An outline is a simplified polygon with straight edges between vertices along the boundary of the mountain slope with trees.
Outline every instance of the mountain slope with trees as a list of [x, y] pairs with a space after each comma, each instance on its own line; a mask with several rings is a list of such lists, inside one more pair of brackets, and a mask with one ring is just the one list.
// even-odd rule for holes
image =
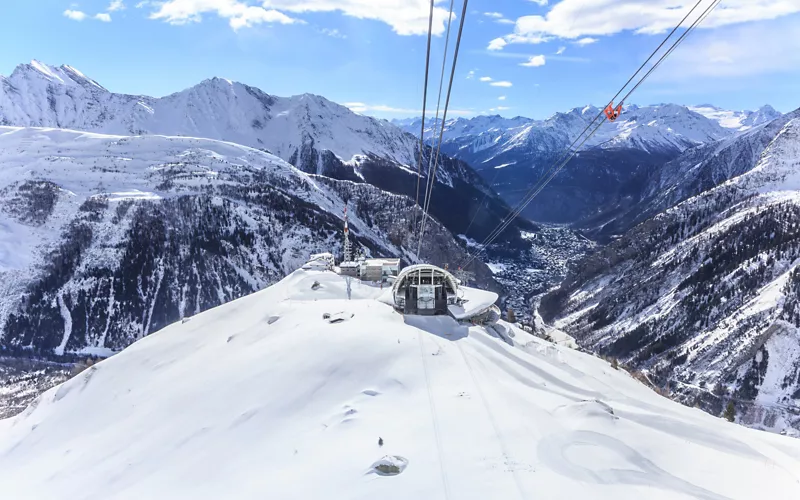
[[761, 134], [772, 133], [771, 139], [749, 170], [642, 223], [582, 261], [560, 287], [542, 299], [540, 310], [543, 317], [576, 338], [585, 346], [621, 360], [644, 372], [659, 385], [668, 386], [677, 398], [719, 414], [733, 400], [743, 422], [768, 429], [800, 428], [800, 295], [800, 118], [793, 118], [779, 127], [769, 127], [737, 140], [745, 158], [750, 156]]

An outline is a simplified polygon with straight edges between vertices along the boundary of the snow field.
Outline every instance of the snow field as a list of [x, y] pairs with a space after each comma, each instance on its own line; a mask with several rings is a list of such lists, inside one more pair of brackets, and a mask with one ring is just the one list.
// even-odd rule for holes
[[[508, 324], [499, 325], [514, 332], [512, 347], [482, 328], [459, 324], [447, 317], [404, 317], [380, 301], [386, 290], [352, 284], [352, 300], [346, 300], [346, 280], [330, 272], [298, 271], [271, 287], [165, 328], [46, 393], [17, 418], [0, 421], [0, 481], [8, 498], [174, 498], [387, 499], [644, 498], [794, 498], [800, 495], [800, 442], [783, 437], [750, 430], [661, 398], [623, 372], [594, 357], [541, 341]], [[388, 455], [408, 461], [405, 470], [395, 477], [373, 474], [371, 466]], [[323, 314], [347, 311], [352, 317], [334, 325], [323, 320]]]

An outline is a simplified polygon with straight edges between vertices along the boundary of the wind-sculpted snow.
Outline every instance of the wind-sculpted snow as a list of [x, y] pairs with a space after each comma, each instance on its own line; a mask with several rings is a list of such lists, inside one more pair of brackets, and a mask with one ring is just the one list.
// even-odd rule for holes
[[[42, 395], [20, 415], [0, 422], [0, 483], [6, 496], [13, 499], [66, 498], [408, 499], [486, 499], [579, 498], [716, 499], [793, 498], [800, 496], [800, 441], [747, 429], [667, 400], [599, 358], [542, 341], [507, 323], [498, 324], [507, 337], [500, 339], [494, 329], [461, 324], [448, 317], [403, 317], [382, 301], [387, 291], [365, 285], [352, 285], [349, 301], [345, 279], [329, 272], [297, 271], [272, 287], [165, 328]], [[322, 318], [326, 313], [349, 318], [333, 324]]]
[[[800, 429], [800, 351], [794, 347], [800, 332], [798, 296], [800, 272], [800, 118], [791, 118], [775, 129], [757, 161], [747, 171], [636, 226], [624, 236], [581, 262], [560, 288], [542, 300], [542, 314], [584, 344], [647, 370], [660, 385], [671, 385], [675, 396], [719, 415], [729, 400], [736, 404], [739, 422], [778, 431]], [[742, 165], [769, 128], [741, 138]], [[727, 145], [719, 150], [721, 155], [735, 146]]]
[[[313, 253], [340, 250], [342, 219], [345, 201], [349, 201], [351, 236], [372, 255], [396, 255], [411, 263], [417, 260], [413, 226], [414, 206], [412, 199], [382, 191], [372, 186], [309, 175], [270, 154], [244, 146], [212, 140], [161, 136], [110, 136], [66, 130], [0, 127], [0, 260], [0, 319], [2, 348], [14, 352], [108, 354], [168, 324], [260, 289], [302, 264]], [[420, 257], [439, 263], [465, 258], [465, 251], [435, 219]], [[479, 263], [474, 270], [481, 283], [493, 285], [488, 269]]]

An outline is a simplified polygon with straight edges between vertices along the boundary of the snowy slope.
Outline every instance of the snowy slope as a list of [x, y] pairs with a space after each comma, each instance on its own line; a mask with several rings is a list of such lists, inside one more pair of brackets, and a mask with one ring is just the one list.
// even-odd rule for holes
[[[307, 173], [372, 185], [396, 194], [416, 197], [418, 142], [414, 137], [386, 121], [356, 114], [345, 107], [318, 96], [307, 94], [285, 98], [270, 95], [257, 88], [219, 78], [212, 78], [186, 90], [161, 98], [112, 93], [70, 66], [53, 67], [35, 61], [17, 67], [9, 78], [0, 80], [0, 125], [64, 128], [116, 135], [143, 135], [154, 134], [206, 138], [236, 143], [271, 153]], [[507, 212], [505, 205], [470, 166], [462, 162], [441, 156], [436, 174], [435, 203], [431, 209], [434, 216], [444, 221], [453, 210], [470, 210], [487, 193], [494, 212]], [[485, 225], [475, 224], [472, 237], [482, 239], [500, 221], [496, 215]], [[464, 231], [467, 226], [448, 219], [445, 223], [453, 233]], [[431, 150], [424, 151], [422, 174], [427, 175]]]
[[[800, 322], [800, 169], [800, 118], [792, 118], [775, 131], [755, 164], [745, 172], [642, 223], [599, 252], [585, 259], [558, 289], [543, 300], [543, 315], [583, 344], [650, 371], [659, 384], [672, 386], [676, 397], [718, 413], [730, 398], [740, 406], [740, 421], [760, 428], [779, 429], [791, 426], [800, 430], [800, 353], [796, 347]], [[744, 162], [757, 142], [752, 136], [741, 136], [740, 161]]]
[[[340, 250], [342, 218], [346, 199], [350, 201], [351, 237], [370, 255], [398, 255], [408, 262], [416, 262], [416, 242], [409, 228], [414, 215], [413, 200], [366, 185], [309, 175], [273, 155], [241, 145], [205, 139], [161, 136], [113, 136], [58, 129], [0, 127], [0, 324], [2, 328], [1, 348], [60, 354], [74, 352], [106, 354], [172, 322], [261, 289], [303, 263], [311, 253]], [[420, 256], [438, 264], [465, 257], [465, 251], [435, 219]], [[490, 284], [488, 268], [478, 265], [478, 279]]]
[[773, 120], [781, 116], [782, 114], [767, 104], [756, 111], [735, 111], [725, 110], [712, 105], [704, 104], [706, 105], [689, 106], [690, 110], [700, 114], [718, 122], [722, 127], [742, 131], [747, 130], [753, 127]]
[[388, 123], [353, 113], [347, 108], [329, 101], [322, 97], [308, 94], [284, 98], [269, 95], [253, 87], [219, 78], [206, 80], [191, 88], [162, 98], [116, 94], [107, 90], [75, 69], [68, 66], [55, 67], [35, 61], [19, 66], [0, 86], [0, 124], [20, 126], [58, 127], [121, 135], [142, 134], [178, 135], [223, 140], [257, 148], [265, 148], [288, 162], [293, 155], [300, 155], [304, 146], [311, 146], [319, 152], [330, 151], [344, 161], [352, 161], [356, 155], [368, 153], [391, 158], [404, 165], [415, 164], [415, 139]]
[[[503, 343], [493, 329], [458, 324], [448, 318], [403, 317], [380, 301], [381, 290], [354, 286], [352, 301], [346, 301], [345, 280], [331, 273], [299, 270], [270, 288], [168, 327], [44, 394], [20, 416], [0, 422], [0, 484], [10, 498], [127, 498], [434, 499], [563, 499], [794, 498], [800, 495], [800, 441], [750, 430], [666, 400], [599, 359], [536, 339], [504, 323], [496, 326], [514, 345]], [[403, 471], [397, 476], [380, 476], [371, 467], [386, 457]], [[350, 319], [331, 325], [321, 316], [340, 310]]]

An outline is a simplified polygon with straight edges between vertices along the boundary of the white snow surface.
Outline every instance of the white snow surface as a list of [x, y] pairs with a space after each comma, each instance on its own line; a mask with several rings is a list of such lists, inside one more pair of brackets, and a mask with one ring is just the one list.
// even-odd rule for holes
[[[439, 499], [779, 499], [800, 498], [800, 441], [741, 427], [662, 398], [623, 372], [594, 357], [543, 341], [503, 322], [511, 346], [481, 327], [461, 325], [448, 317], [405, 317], [375, 299], [381, 290], [355, 284], [348, 302], [344, 279], [333, 273], [300, 270], [267, 289], [167, 327], [45, 393], [18, 417], [0, 421], [0, 479], [4, 497], [17, 500], [51, 498], [158, 499]], [[401, 464], [398, 476], [376, 475], [371, 467], [381, 463]], [[340, 323], [323, 320], [323, 313], [345, 313]]]
[[737, 111], [725, 110], [715, 106], [704, 104], [703, 105], [689, 106], [688, 109], [717, 122], [722, 127], [739, 131], [747, 130], [753, 127], [772, 120], [782, 115], [768, 104], [755, 111]]
[[189, 89], [161, 98], [112, 93], [74, 68], [67, 66], [54, 67], [37, 61], [17, 67], [8, 78], [0, 78], [0, 125], [77, 129], [105, 134], [136, 135], [154, 134], [210, 138], [263, 149], [287, 161], [304, 145], [312, 144], [318, 151], [329, 150], [346, 163], [365, 153], [391, 158], [403, 165], [415, 165], [416, 139], [390, 123], [354, 113], [347, 108], [316, 95], [306, 94], [289, 97], [272, 96], [256, 88], [221, 78], [208, 79]]
[[459, 298], [463, 301], [459, 304], [452, 304], [448, 306], [448, 310], [453, 317], [460, 320], [469, 318], [483, 313], [495, 305], [499, 297], [497, 293], [470, 287], [459, 286]]

